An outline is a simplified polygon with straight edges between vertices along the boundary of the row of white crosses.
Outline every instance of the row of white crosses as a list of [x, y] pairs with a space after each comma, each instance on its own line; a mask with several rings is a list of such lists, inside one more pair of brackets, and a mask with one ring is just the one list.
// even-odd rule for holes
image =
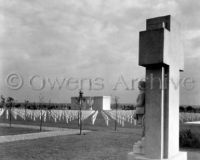
[[24, 109], [22, 109], [21, 112], [21, 114], [19, 114], [19, 118], [20, 117], [25, 120], [27, 118], [31, 119], [35, 121], [37, 120], [35, 119], [40, 119], [40, 121], [42, 117], [44, 117], [44, 121], [46, 121], [46, 111], [42, 110], [41, 111], [39, 110], [34, 110], [26, 109], [26, 113]]
[[[17, 120], [17, 116], [24, 120], [27, 118], [31, 119], [34, 121], [37, 119], [41, 119], [41, 113], [44, 121], [45, 122], [48, 116], [49, 120], [52, 119], [56, 122], [62, 120], [66, 120], [66, 124], [67, 123], [73, 120], [78, 119], [78, 110], [45, 110], [39, 111], [41, 110], [35, 110], [25, 109], [12, 108], [11, 111], [11, 113], [15, 120], [16, 118]], [[130, 110], [118, 110], [117, 117], [117, 122], [121, 124], [122, 125], [124, 125], [124, 122], [128, 122], [132, 124], [132, 123], [136, 124], [134, 117], [133, 119], [134, 111]], [[180, 123], [182, 123], [192, 121], [200, 121], [200, 113], [180, 113]], [[98, 114], [98, 111], [90, 110], [83, 110], [82, 113], [82, 120], [84, 120], [91, 116], [92, 124], [94, 125], [96, 118]], [[101, 113], [107, 125], [108, 125], [109, 119], [109, 115], [112, 119], [116, 120], [116, 111], [114, 110], [110, 110], [108, 111], [102, 111]], [[7, 120], [9, 117], [9, 110], [4, 108], [1, 108], [0, 111], [0, 118], [6, 111], [5, 115]]]
[[82, 120], [88, 119], [87, 118], [91, 115], [95, 113], [95, 111], [93, 110], [82, 110]]
[[200, 113], [182, 113], [184, 112], [180, 113], [180, 123], [189, 122], [196, 121], [200, 121]]
[[113, 119], [117, 121], [118, 124], [119, 122], [120, 126], [121, 124], [123, 128], [125, 120], [124, 116], [122, 116], [118, 113], [121, 111], [117, 111], [117, 115], [116, 116], [116, 111], [114, 110], [110, 110], [112, 111], [106, 111], [107, 114]]
[[116, 115], [116, 110], [105, 110], [105, 113], [111, 117], [112, 119], [117, 120], [117, 121], [120, 125], [124, 126], [125, 121], [126, 122], [136, 125], [136, 120], [134, 118], [134, 111], [132, 110], [117, 110], [117, 114]]
[[5, 110], [5, 108], [1, 108], [0, 111], [0, 118], [2, 116]]
[[67, 123], [75, 119], [77, 119], [78, 115], [77, 113], [79, 112], [67, 112], [64, 110], [51, 110], [51, 112], [50, 110], [48, 116], [50, 121], [51, 117], [54, 121], [55, 122], [63, 120], [66, 120], [66, 124]]
[[[67, 123], [73, 120], [78, 119], [78, 115], [79, 111], [77, 110], [32, 110], [28, 109], [24, 110], [24, 109], [13, 108], [12, 110], [11, 108], [11, 113], [15, 120], [16, 118], [17, 120], [18, 115], [21, 119], [25, 120], [27, 118], [32, 119], [34, 122], [36, 119], [40, 119], [40, 121], [42, 116], [45, 123], [46, 121], [48, 116], [49, 120], [51, 119], [55, 120], [53, 121], [55, 122], [63, 120], [66, 120], [66, 124]], [[97, 113], [93, 110], [83, 110], [82, 113], [82, 120], [84, 120], [91, 116], [92, 114]], [[0, 110], [0, 116], [3, 115], [4, 111], [4, 109]], [[6, 112], [6, 119], [8, 119], [9, 113], [10, 112]]]
[[0, 118], [4, 113], [5, 111], [6, 113], [6, 119], [8, 119], [9, 115], [9, 110], [7, 110], [4, 108], [0, 108]]
[[95, 122], [98, 114], [98, 110], [96, 110], [94, 114], [93, 114], [91, 118], [92, 122], [93, 126]]
[[109, 121], [110, 119], [107, 114], [103, 111], [101, 111], [101, 113], [104, 119], [107, 126], [109, 125]]
[[[39, 110], [28, 110], [30, 109], [23, 110], [25, 109], [12, 108], [11, 111], [11, 113], [15, 120], [16, 119], [18, 118], [18, 115], [21, 119], [26, 120], [26, 118], [32, 119], [34, 121], [37, 119], [41, 119], [41, 112], [42, 114], [43, 119], [44, 117], [44, 121], [46, 121], [46, 116], [47, 112], [44, 110], [42, 110], [42, 112]], [[8, 112], [6, 112], [6, 119], [8, 119]]]

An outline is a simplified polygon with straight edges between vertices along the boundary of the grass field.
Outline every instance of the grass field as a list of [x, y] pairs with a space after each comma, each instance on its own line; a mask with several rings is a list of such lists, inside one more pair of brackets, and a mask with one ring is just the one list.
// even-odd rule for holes
[[[110, 160], [117, 160], [126, 159], [127, 155], [132, 149], [133, 145], [141, 136], [141, 129], [125, 123], [125, 128], [123, 128], [118, 125], [116, 133], [114, 130], [114, 122], [113, 120], [109, 122], [109, 126], [106, 126], [103, 118], [100, 115], [94, 126], [91, 124], [91, 120], [89, 119], [83, 122], [83, 129], [91, 130], [93, 131], [84, 135], [72, 135], [53, 137], [49, 138], [45, 138], [34, 140], [18, 141], [10, 143], [6, 143], [0, 144], [0, 154], [1, 160], [21, 160], [34, 159], [38, 160], [45, 159], [54, 159], [77, 160], [103, 160], [101, 159]], [[67, 124], [66, 122], [62, 121], [55, 123], [53, 120], [43, 123], [43, 126], [45, 126], [71, 128], [79, 129], [78, 123], [77, 119]], [[28, 119], [26, 121], [19, 118], [16, 120], [12, 119], [12, 123], [19, 124], [25, 124], [36, 125], [39, 127], [40, 120], [33, 121]], [[9, 123], [9, 120], [2, 118], [0, 122]]]
[[36, 159], [40, 160], [44, 159], [53, 160], [57, 159], [62, 160], [119, 160], [126, 159], [127, 153], [131, 151], [133, 143], [140, 138], [141, 130], [139, 129], [118, 129], [118, 132], [112, 131], [95, 131], [88, 133], [84, 135], [74, 135], [62, 136], [32, 140], [20, 141], [9, 143], [0, 144], [0, 154], [1, 160], [19, 160]]
[[180, 142], [181, 147], [186, 149], [190, 148], [188, 149], [199, 149], [200, 151], [200, 125], [185, 125], [187, 124], [183, 125], [184, 124], [180, 125], [180, 137], [182, 137], [182, 142]]
[[11, 135], [16, 135], [20, 134], [33, 133], [39, 132], [39, 130], [33, 129], [23, 128], [9, 127], [0, 127], [0, 136]]

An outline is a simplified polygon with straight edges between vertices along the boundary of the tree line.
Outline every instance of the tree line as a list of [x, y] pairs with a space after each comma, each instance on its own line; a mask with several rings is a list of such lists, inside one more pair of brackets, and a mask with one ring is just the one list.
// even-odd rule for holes
[[194, 107], [190, 105], [188, 106], [180, 106], [179, 111], [182, 112], [195, 113], [200, 113], [200, 107]]
[[33, 109], [33, 110], [40, 109], [49, 109], [47, 110], [56, 109], [71, 109], [71, 106], [69, 104], [59, 103], [52, 103], [48, 102], [50, 103], [40, 102], [31, 102], [27, 100], [26, 100], [23, 102], [16, 102], [16, 100], [12, 97], [5, 97], [1, 95], [0, 109], [1, 108], [18, 108]]

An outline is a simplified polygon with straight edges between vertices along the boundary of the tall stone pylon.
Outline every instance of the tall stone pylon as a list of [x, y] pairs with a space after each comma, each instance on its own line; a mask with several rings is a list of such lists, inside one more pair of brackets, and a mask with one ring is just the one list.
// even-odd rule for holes
[[139, 65], [146, 68], [146, 81], [145, 104], [145, 138], [144, 138], [136, 144], [134, 145], [133, 152], [128, 153], [128, 160], [187, 160], [187, 152], [179, 152], [179, 87], [180, 71], [183, 71], [184, 63], [184, 59], [182, 42], [179, 24], [169, 15], [166, 16], [153, 18], [146, 20], [146, 30], [140, 32], [139, 37]]

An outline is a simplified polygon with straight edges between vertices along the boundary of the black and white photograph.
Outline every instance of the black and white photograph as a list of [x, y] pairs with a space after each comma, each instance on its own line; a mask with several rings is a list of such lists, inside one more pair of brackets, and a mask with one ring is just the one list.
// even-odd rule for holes
[[200, 1], [196, 0], [67, 0], [0, 0], [0, 160], [200, 160]]

